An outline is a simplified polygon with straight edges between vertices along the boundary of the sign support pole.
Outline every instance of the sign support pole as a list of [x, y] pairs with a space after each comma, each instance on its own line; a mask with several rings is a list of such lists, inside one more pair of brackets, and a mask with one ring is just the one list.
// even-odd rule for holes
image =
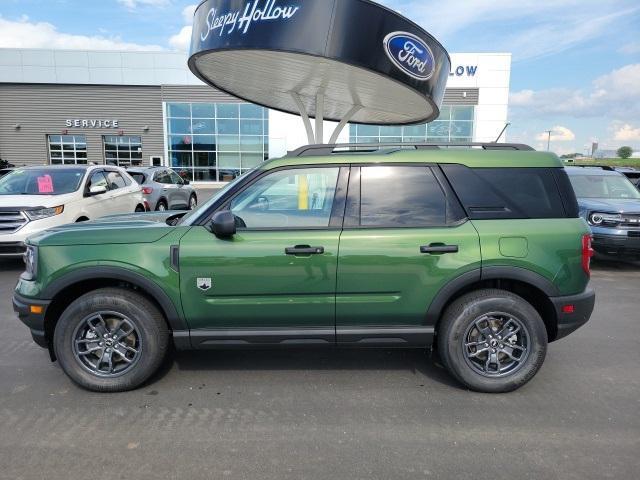
[[324, 116], [324, 93], [318, 93], [316, 97], [316, 104], [315, 127], [315, 144], [323, 144], [324, 142], [323, 128]]
[[312, 126], [308, 115], [300, 97], [297, 92], [291, 92], [291, 95], [298, 108], [305, 127], [309, 144], [315, 144], [315, 138]]
[[361, 105], [354, 105], [345, 116], [339, 123], [335, 128], [333, 132], [329, 141], [330, 144], [335, 144], [341, 132], [348, 122], [352, 119], [355, 114], [363, 108]]

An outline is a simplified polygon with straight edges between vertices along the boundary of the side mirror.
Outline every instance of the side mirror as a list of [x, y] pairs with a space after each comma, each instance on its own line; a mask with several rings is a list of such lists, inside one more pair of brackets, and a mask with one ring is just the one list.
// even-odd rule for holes
[[228, 210], [224, 210], [216, 213], [213, 216], [210, 223], [211, 230], [218, 238], [229, 238], [236, 234], [236, 219], [232, 212]]
[[187, 179], [183, 179], [183, 185], [189, 185], [190, 183], [191, 182]]
[[102, 194], [107, 192], [107, 188], [103, 185], [94, 185], [96, 186], [91, 186], [89, 189], [89, 193], [91, 196], [96, 195]]

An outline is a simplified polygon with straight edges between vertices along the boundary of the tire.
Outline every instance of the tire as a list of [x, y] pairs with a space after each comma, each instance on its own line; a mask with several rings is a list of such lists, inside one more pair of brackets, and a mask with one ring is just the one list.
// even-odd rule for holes
[[[85, 294], [69, 305], [60, 317], [55, 329], [53, 343], [55, 353], [61, 367], [73, 382], [88, 390], [99, 392], [120, 392], [135, 389], [149, 379], [157, 370], [165, 358], [169, 345], [169, 330], [163, 316], [154, 304], [143, 296], [131, 291], [120, 288], [103, 288]], [[112, 343], [105, 344], [99, 332], [104, 331], [102, 325], [109, 327], [115, 332], [116, 325], [122, 325], [120, 332], [124, 332], [121, 340], [106, 339]], [[104, 360], [101, 354], [106, 354], [109, 344], [113, 345], [110, 361]], [[118, 351], [123, 351], [130, 361], [124, 361]], [[102, 373], [95, 372], [95, 363]], [[132, 334], [123, 335], [132, 328]], [[126, 322], [118, 323], [122, 318], [126, 318]], [[90, 322], [95, 328], [88, 327]], [[101, 317], [95, 316], [100, 311]]]
[[188, 210], [194, 210], [197, 206], [197, 197], [195, 194], [191, 194], [189, 201]]
[[168, 210], [168, 206], [166, 201], [165, 200], [161, 200], [157, 203], [155, 211], [164, 211]]
[[145, 212], [145, 208], [143, 206], [139, 205], [137, 205], [134, 211], [136, 213], [140, 213]]
[[513, 391], [524, 385], [535, 376], [545, 359], [548, 341], [546, 329], [542, 319], [533, 306], [517, 295], [507, 291], [495, 289], [487, 289], [469, 293], [454, 301], [446, 310], [441, 320], [438, 330], [438, 348], [443, 364], [455, 378], [472, 390], [488, 393], [499, 393]]

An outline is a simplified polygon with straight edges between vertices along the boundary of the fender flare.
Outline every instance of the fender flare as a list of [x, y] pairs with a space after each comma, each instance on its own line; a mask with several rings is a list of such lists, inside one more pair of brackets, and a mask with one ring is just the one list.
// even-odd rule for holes
[[427, 311], [426, 320], [426, 325], [436, 325], [446, 305], [454, 294], [459, 291], [468, 286], [483, 280], [502, 279], [519, 281], [530, 285], [540, 290], [549, 297], [553, 297], [561, 295], [558, 289], [551, 281], [539, 274], [530, 270], [524, 268], [512, 266], [490, 266], [479, 268], [463, 273], [446, 284], [440, 289], [433, 299]]
[[172, 330], [188, 330], [188, 327], [184, 319], [180, 316], [176, 307], [164, 290], [155, 282], [138, 273], [126, 269], [121, 267], [103, 266], [91, 266], [87, 267], [82, 267], [59, 278], [49, 284], [41, 293], [42, 298], [48, 299], [52, 299], [65, 289], [72, 285], [83, 281], [100, 279], [117, 280], [122, 280], [133, 284], [141, 288], [155, 300], [161, 308]]

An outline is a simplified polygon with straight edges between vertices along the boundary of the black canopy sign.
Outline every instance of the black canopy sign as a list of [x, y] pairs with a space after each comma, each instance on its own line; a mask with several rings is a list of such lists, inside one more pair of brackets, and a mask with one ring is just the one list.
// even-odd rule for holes
[[450, 59], [444, 48], [431, 35], [414, 23], [395, 12], [369, 0], [204, 0], [195, 11], [189, 66], [193, 73], [207, 83], [243, 99], [272, 108], [309, 117], [318, 117], [338, 121], [346, 119], [356, 123], [387, 124], [408, 124], [429, 121], [438, 116], [450, 67]]

